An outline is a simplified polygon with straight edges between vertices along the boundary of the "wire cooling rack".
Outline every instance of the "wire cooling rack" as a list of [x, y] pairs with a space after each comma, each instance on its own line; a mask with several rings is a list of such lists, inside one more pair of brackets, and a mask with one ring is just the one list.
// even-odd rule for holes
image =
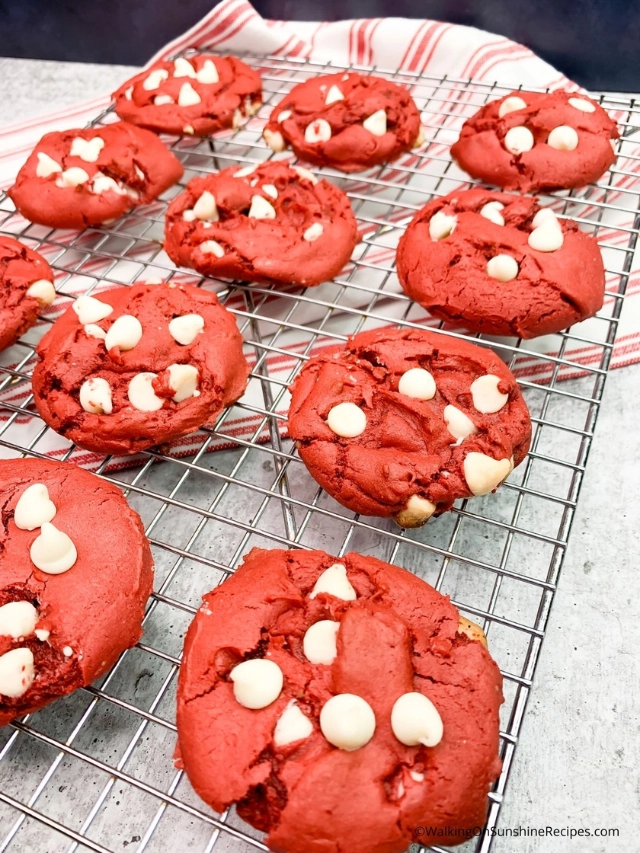
[[[156, 587], [146, 615], [143, 642], [127, 652], [100, 682], [0, 731], [0, 851], [130, 851], [134, 852], [267, 850], [259, 835], [230, 811], [217, 816], [198, 799], [172, 760], [175, 741], [174, 694], [183, 636], [202, 595], [229, 575], [252, 547], [319, 547], [337, 555], [356, 549], [410, 569], [450, 596], [462, 612], [482, 625], [504, 676], [505, 702], [501, 715], [503, 771], [491, 794], [486, 832], [461, 849], [488, 852], [505, 790], [569, 534], [600, 403], [638, 233], [640, 188], [635, 173], [639, 160], [633, 140], [640, 113], [633, 100], [601, 95], [602, 104], [617, 117], [622, 133], [618, 163], [595, 185], [577, 193], [559, 193], [545, 200], [599, 238], [608, 271], [606, 302], [596, 318], [553, 338], [526, 343], [511, 338], [487, 341], [515, 371], [531, 411], [534, 433], [530, 455], [495, 496], [459, 502], [453, 511], [418, 530], [402, 531], [390, 521], [353, 516], [316, 487], [286, 437], [287, 386], [314, 349], [384, 323], [442, 329], [401, 293], [394, 274], [393, 249], [414, 211], [433, 197], [469, 183], [448, 155], [463, 120], [484, 103], [507, 92], [498, 85], [375, 69], [377, 73], [409, 87], [422, 113], [426, 143], [391, 166], [348, 178], [330, 169], [319, 170], [349, 193], [364, 236], [351, 264], [336, 281], [310, 291], [214, 282], [175, 269], [161, 249], [163, 211], [180, 186], [107, 227], [60, 233], [24, 222], [5, 196], [0, 202], [0, 229], [45, 253], [55, 267], [59, 299], [40, 325], [0, 357], [0, 455], [45, 455], [92, 466], [100, 475], [121, 485], [144, 521], [156, 561]], [[253, 367], [250, 390], [238, 405], [169, 456], [153, 451], [137, 456], [133, 468], [110, 458], [92, 458], [52, 434], [34, 412], [28, 386], [37, 340], [72, 297], [95, 289], [152, 277], [180, 279], [214, 288], [238, 320]], [[269, 111], [293, 85], [313, 75], [355, 68], [273, 57], [248, 59], [264, 75], [265, 105], [246, 127], [205, 141], [186, 137], [171, 145], [185, 165], [185, 179], [235, 163], [248, 165], [273, 156], [259, 135]], [[109, 123], [115, 117], [107, 110], [93, 124]]]

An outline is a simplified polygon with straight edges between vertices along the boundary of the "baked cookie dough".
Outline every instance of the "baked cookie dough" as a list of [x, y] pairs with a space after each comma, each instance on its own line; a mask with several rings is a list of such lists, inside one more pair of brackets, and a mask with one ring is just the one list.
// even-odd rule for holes
[[234, 56], [221, 57], [210, 54], [198, 54], [186, 58], [182, 57], [172, 61], [162, 60], [128, 80], [113, 94], [116, 112], [120, 118], [158, 133], [204, 136], [225, 128], [237, 127], [260, 108], [262, 101], [261, 75]]
[[488, 792], [500, 771], [498, 710], [503, 698], [501, 673], [485, 647], [481, 629], [461, 617], [449, 599], [406, 570], [353, 553], [337, 559], [321, 551], [253, 550], [234, 575], [206, 596], [187, 634], [178, 687], [177, 721], [181, 761], [196, 792], [218, 813], [235, 801], [238, 815], [267, 834], [266, 844], [277, 853], [399, 853], [419, 838], [416, 827], [455, 828], [462, 832], [485, 823]]
[[130, 454], [192, 432], [215, 419], [220, 412], [243, 395], [250, 369], [242, 351], [242, 339], [232, 315], [221, 305], [213, 293], [187, 285], [140, 283], [78, 298], [41, 340], [37, 350], [38, 360], [32, 380], [35, 405], [43, 420], [54, 430], [81, 447], [101, 453]]
[[347, 196], [339, 189], [325, 180], [318, 181], [310, 171], [282, 162], [270, 161], [255, 167], [229, 167], [218, 173], [192, 179], [182, 194], [172, 201], [166, 215], [165, 251], [176, 264], [196, 269], [204, 275], [258, 282], [275, 281], [306, 286], [317, 285], [338, 275], [349, 259], [358, 240], [357, 224]]
[[82, 228], [103, 223], [121, 216], [136, 206], [153, 201], [183, 175], [183, 168], [180, 162], [153, 133], [124, 122], [117, 122], [108, 126], [86, 129], [76, 129], [49, 133], [43, 136], [17, 175], [15, 184], [8, 192], [19, 212], [29, 221], [57, 228]]
[[527, 192], [539, 190], [571, 189], [595, 182], [615, 162], [614, 141], [619, 135], [616, 124], [599, 104], [585, 95], [558, 90], [550, 93], [514, 92], [483, 107], [464, 123], [458, 141], [451, 147], [451, 155], [468, 174], [483, 181], [503, 188]]
[[400, 241], [397, 254], [398, 277], [405, 292], [435, 316], [466, 327], [469, 331], [529, 338], [557, 332], [593, 315], [602, 307], [605, 289], [605, 274], [602, 256], [595, 238], [583, 232], [571, 220], [559, 220], [550, 208], [541, 207], [535, 198], [510, 195], [481, 189], [454, 192], [430, 203], [417, 213]]
[[331, 166], [346, 173], [358, 172], [396, 159], [403, 153], [422, 144], [423, 138], [419, 110], [406, 88], [379, 77], [351, 72], [313, 78], [295, 86], [275, 108], [263, 132], [264, 138], [274, 151], [281, 151], [290, 146], [298, 157], [313, 164]]
[[451, 508], [456, 499], [485, 495], [496, 489], [526, 456], [532, 434], [528, 410], [514, 378], [504, 363], [491, 351], [471, 343], [428, 331], [384, 329], [360, 333], [351, 338], [342, 350], [330, 350], [309, 360], [290, 388], [289, 433], [312, 477], [337, 501], [358, 514], [393, 518], [401, 527], [416, 527]]
[[41, 255], [12, 238], [0, 236], [0, 351], [8, 347], [37, 322], [39, 312], [54, 301], [56, 293], [53, 283], [53, 273], [49, 265]]
[[2, 553], [2, 581], [0, 589], [0, 726], [40, 708], [82, 686], [92, 683], [115, 663], [121, 653], [139, 641], [146, 602], [153, 587], [153, 559], [139, 516], [129, 507], [120, 489], [71, 464], [27, 459], [0, 461], [3, 524], [0, 530], [0, 546]]

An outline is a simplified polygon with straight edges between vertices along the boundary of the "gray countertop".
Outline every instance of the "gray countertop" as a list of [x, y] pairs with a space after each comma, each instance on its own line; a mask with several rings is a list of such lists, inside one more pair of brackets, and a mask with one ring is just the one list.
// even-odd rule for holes
[[[614, 371], [608, 379], [569, 546], [500, 820], [500, 827], [619, 827], [620, 839], [579, 838], [497, 838], [494, 853], [607, 853], [633, 850], [640, 827], [639, 790], [640, 741], [639, 734], [640, 628], [637, 605], [640, 498], [640, 431], [637, 426], [640, 365]], [[1, 94], [0, 124], [11, 123], [111, 91], [132, 72], [131, 68], [24, 60], [0, 59]]]

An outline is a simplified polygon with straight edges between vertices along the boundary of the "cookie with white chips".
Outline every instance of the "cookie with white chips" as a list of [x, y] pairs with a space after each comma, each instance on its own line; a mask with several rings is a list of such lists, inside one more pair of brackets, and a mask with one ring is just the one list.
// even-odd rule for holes
[[0, 460], [0, 488], [2, 492], [3, 522], [0, 532], [2, 563], [0, 590], [0, 725], [43, 707], [52, 701], [96, 680], [115, 663], [121, 653], [138, 641], [142, 633], [142, 621], [153, 581], [153, 558], [139, 515], [129, 507], [120, 489], [71, 464], [32, 459]]
[[128, 80], [113, 94], [116, 112], [120, 118], [158, 133], [203, 136], [225, 128], [238, 127], [259, 110], [262, 103], [262, 85], [259, 73], [237, 58], [203, 53], [171, 60], [161, 60]]
[[45, 422], [60, 434], [84, 448], [101, 453], [131, 454], [192, 432], [215, 420], [220, 411], [243, 395], [250, 369], [242, 351], [242, 339], [232, 315], [221, 305], [213, 293], [187, 285], [137, 283], [90, 296], [80, 296], [42, 339], [37, 350], [38, 360], [32, 379], [35, 406]]
[[397, 159], [401, 154], [421, 145], [424, 139], [418, 109], [408, 90], [404, 87], [383, 78], [355, 72], [314, 77], [295, 86], [274, 109], [263, 132], [264, 138], [273, 150], [280, 151], [290, 146], [297, 156], [310, 163], [330, 166], [348, 173], [357, 172]]
[[0, 236], [0, 351], [12, 344], [28, 329], [36, 323], [41, 310], [54, 302], [56, 294], [53, 282], [53, 273], [47, 261], [38, 253], [12, 238]]
[[498, 710], [502, 701], [502, 679], [480, 628], [461, 616], [448, 598], [408, 571], [353, 552], [337, 559], [323, 551], [253, 550], [230, 578], [206, 596], [186, 636], [177, 695], [178, 756], [195, 790], [218, 813], [235, 801], [239, 816], [267, 834], [266, 845], [280, 853], [401, 853], [417, 840], [416, 827], [459, 831], [458, 842], [466, 831], [485, 822], [490, 788], [500, 771]]
[[87, 129], [74, 129], [49, 133], [42, 137], [17, 175], [15, 183], [8, 193], [20, 213], [32, 222], [59, 228], [82, 228], [103, 223], [121, 216], [136, 206], [150, 202], [175, 183], [183, 175], [183, 168], [177, 157], [152, 133], [125, 122], [117, 122], [106, 126]]
[[487, 104], [464, 123], [458, 141], [451, 147], [451, 155], [468, 174], [487, 183], [522, 192], [557, 189], [572, 189], [597, 181], [615, 161], [615, 140], [620, 136], [616, 124], [598, 103], [586, 95], [558, 90], [550, 93], [518, 91]]
[[452, 193], [429, 203], [416, 214], [400, 241], [397, 253], [398, 277], [405, 292], [435, 316], [465, 327], [470, 331], [527, 338], [558, 332], [593, 315], [602, 307], [605, 289], [605, 272], [602, 256], [595, 238], [579, 229], [575, 222], [558, 218], [550, 208], [540, 206], [535, 198], [474, 189]]
[[532, 434], [529, 413], [512, 373], [492, 351], [465, 341], [432, 332], [403, 329], [380, 329], [354, 335], [341, 350], [331, 349], [309, 360], [292, 385], [288, 431], [311, 475], [334, 499], [356, 513], [393, 518], [401, 527], [416, 527], [451, 508], [456, 499], [485, 495], [495, 490], [526, 455]]
[[176, 264], [195, 269], [205, 275], [254, 282], [279, 282], [309, 286], [321, 284], [339, 274], [349, 259], [358, 240], [356, 220], [346, 194], [326, 180], [317, 180], [309, 170], [281, 161], [270, 161], [255, 166], [226, 168], [220, 172], [191, 180], [183, 193], [172, 201], [167, 211], [164, 249]]

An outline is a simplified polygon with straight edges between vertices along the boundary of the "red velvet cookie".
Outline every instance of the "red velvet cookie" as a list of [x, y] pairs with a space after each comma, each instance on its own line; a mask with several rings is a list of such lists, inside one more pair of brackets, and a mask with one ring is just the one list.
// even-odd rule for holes
[[451, 147], [451, 155], [470, 176], [506, 189], [516, 189], [523, 192], [580, 187], [597, 180], [616, 160], [612, 141], [620, 136], [616, 125], [603, 108], [585, 95], [560, 91], [545, 94], [517, 91], [483, 107], [464, 123], [458, 141]]
[[40, 254], [28, 248], [12, 238], [0, 236], [0, 351], [13, 343], [26, 331], [36, 323], [40, 310], [53, 302], [56, 294], [53, 284], [53, 274], [49, 265]]
[[498, 710], [502, 700], [500, 671], [486, 650], [483, 632], [460, 615], [449, 599], [406, 570], [352, 552], [338, 561], [323, 551], [253, 550], [233, 576], [207, 595], [187, 634], [179, 679], [177, 717], [180, 756], [194, 789], [218, 813], [236, 801], [238, 815], [267, 834], [266, 844], [277, 853], [398, 853], [419, 839], [415, 827], [470, 829], [485, 822], [488, 792], [500, 771]]
[[311, 286], [320, 284], [338, 275], [349, 259], [358, 239], [357, 225], [347, 195], [326, 180], [318, 181], [309, 171], [271, 160], [256, 167], [229, 167], [219, 173], [195, 178], [188, 184], [185, 192], [172, 201], [166, 215], [165, 251], [175, 263], [198, 270], [201, 274], [256, 282], [275, 281]]
[[295, 86], [273, 111], [263, 133], [266, 141], [274, 151], [281, 151], [290, 145], [298, 157], [315, 164], [331, 166], [348, 173], [361, 171], [395, 159], [403, 153], [423, 143], [419, 112], [407, 89], [382, 78], [353, 72], [315, 77]]
[[240, 60], [232, 56], [224, 57], [207, 54], [200, 54], [171, 61], [159, 61], [150, 68], [126, 81], [113, 95], [116, 112], [120, 118], [158, 133], [206, 135], [225, 128], [237, 127], [258, 110], [262, 102], [262, 87], [260, 75]]
[[232, 315], [221, 306], [213, 293], [186, 285], [140, 283], [77, 299], [38, 344], [38, 360], [32, 379], [35, 404], [45, 422], [63, 436], [87, 449], [102, 453], [131, 454], [194, 431], [216, 418], [223, 408], [236, 401], [246, 389], [249, 367], [242, 353], [242, 339]]
[[576, 224], [568, 220], [559, 220], [549, 208], [541, 207], [534, 198], [509, 195], [481, 189], [455, 192], [431, 202], [416, 214], [400, 241], [397, 254], [398, 275], [405, 292], [439, 318], [464, 325], [469, 331], [529, 338], [557, 332], [593, 315], [602, 307], [605, 288], [605, 274], [602, 257], [596, 239], [579, 230]]
[[14, 185], [8, 192], [20, 213], [30, 221], [56, 228], [83, 228], [119, 217], [137, 205], [151, 202], [180, 178], [184, 171], [181, 163], [154, 134], [124, 122], [118, 122], [107, 126], [48, 133], [42, 138], [19, 172]]
[[309, 360], [291, 387], [289, 433], [313, 478], [336, 500], [356, 513], [393, 518], [401, 527], [415, 527], [451, 508], [454, 500], [492, 492], [526, 456], [532, 434], [529, 413], [512, 373], [492, 351], [467, 342], [426, 331], [383, 329], [360, 333], [349, 340], [343, 350], [326, 352]]
[[2, 553], [2, 585], [0, 589], [0, 725], [45, 706], [52, 701], [96, 680], [114, 664], [122, 652], [136, 644], [142, 633], [142, 619], [153, 581], [153, 559], [139, 516], [128, 505], [120, 489], [71, 464], [27, 459], [0, 461], [0, 490], [3, 496], [3, 523], [0, 533], [0, 549]]

